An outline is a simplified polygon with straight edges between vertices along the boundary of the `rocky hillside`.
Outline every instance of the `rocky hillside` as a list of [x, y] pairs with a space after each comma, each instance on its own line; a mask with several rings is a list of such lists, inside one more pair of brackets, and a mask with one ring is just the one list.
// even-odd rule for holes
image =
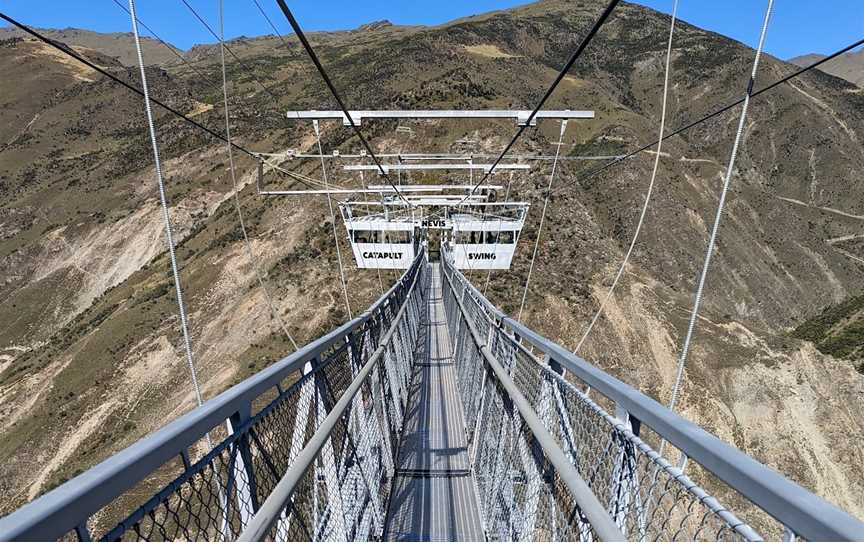
[[[818, 68], [822, 71], [849, 81], [861, 87], [864, 87], [864, 48], [856, 52], [852, 51], [844, 54], [826, 63]], [[807, 54], [790, 59], [789, 62], [802, 67], [813, 63], [825, 58], [826, 55], [814, 54]]]
[[[0, 422], [0, 513], [11, 510], [193, 407], [178, 327], [142, 105], [137, 97], [31, 40], [0, 41], [0, 95]], [[864, 223], [864, 93], [851, 83], [814, 71], [753, 101], [681, 400], [680, 413], [858, 516], [864, 517], [860, 411], [864, 408], [864, 380], [851, 361], [830, 356], [789, 332], [826, 308], [864, 293], [864, 249], [837, 239], [860, 237]], [[351, 108], [532, 108], [602, 8], [601, 3], [551, 0], [431, 27], [376, 26], [310, 36]], [[631, 266], [609, 311], [579, 354], [663, 402], [669, 401], [675, 364], [737, 120], [734, 110], [666, 142], [654, 201]], [[224, 146], [157, 110], [159, 131], [200, 378], [207, 398], [292, 351], [272, 319], [241, 243]], [[609, 284], [635, 226], [654, 155], [646, 153], [597, 176], [584, 178], [596, 162], [569, 161], [559, 169], [556, 185], [570, 184], [552, 198], [527, 304], [527, 324], [573, 348]], [[652, 141], [658, 120], [668, 17], [627, 3], [619, 8], [547, 105], [551, 108], [594, 109], [597, 119], [570, 123], [564, 151], [571, 156], [615, 154]], [[259, 197], [254, 190], [252, 161], [240, 156], [243, 187], [239, 194], [255, 252], [291, 331], [302, 344], [347, 318], [340, 296], [326, 200]], [[307, 59], [271, 36], [230, 44], [276, 99], [237, 64], [230, 64], [232, 131], [243, 145], [258, 151], [312, 148], [311, 127], [284, 120], [284, 109], [331, 109], [335, 106]], [[669, 127], [678, 127], [742, 95], [754, 51], [726, 38], [682, 23], [675, 35]], [[412, 122], [413, 136], [397, 135], [394, 122], [365, 122], [363, 129], [376, 148], [417, 152], [496, 152], [513, 133], [512, 123]], [[191, 77], [181, 68], [153, 62], [149, 70], [154, 95], [220, 132], [222, 124], [217, 48], [202, 45], [187, 52], [209, 78]], [[534, 203], [512, 270], [491, 275], [489, 296], [508, 312], [518, 308], [549, 168], [540, 164], [530, 174], [512, 177], [514, 197]], [[352, 309], [357, 312], [380, 292], [376, 273], [349, 269]], [[554, 123], [542, 123], [519, 143], [518, 152], [549, 154], [559, 129]], [[356, 151], [359, 143], [338, 123], [324, 125], [324, 150]], [[760, 67], [759, 85], [772, 81], [796, 68], [769, 57]], [[91, 53], [116, 74], [137, 83], [136, 71], [109, 56]], [[319, 177], [318, 164], [289, 161], [283, 165]], [[334, 169], [337, 182], [357, 187], [361, 180]], [[268, 182], [287, 188], [293, 181], [270, 174]]]

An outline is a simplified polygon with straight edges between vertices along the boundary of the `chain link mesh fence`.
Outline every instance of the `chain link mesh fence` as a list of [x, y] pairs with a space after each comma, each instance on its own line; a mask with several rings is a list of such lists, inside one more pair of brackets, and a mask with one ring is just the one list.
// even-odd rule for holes
[[281, 514], [268, 538], [275, 541], [314, 540], [368, 540], [381, 535], [393, 473], [398, 431], [402, 427], [413, 350], [419, 335], [427, 266], [421, 256], [392, 291], [355, 325], [329, 344], [290, 378], [291, 384], [277, 391], [275, 398], [254, 415], [229, 419], [222, 428], [211, 429], [210, 434], [225, 437], [196, 461], [190, 461], [189, 449], [182, 451], [182, 472], [106, 533], [93, 526], [102, 511], [91, 516], [89, 532], [69, 533], [64, 539], [115, 541], [236, 540], [306, 446], [364, 366], [368, 364], [404, 306], [404, 315], [395, 325], [390, 338], [330, 434]]
[[459, 392], [465, 414], [476, 490], [487, 537], [491, 540], [589, 540], [597, 538], [592, 528], [506, 392], [492, 373], [487, 370], [482, 353], [458, 307], [457, 299], [463, 299], [468, 320], [476, 318], [478, 334], [488, 336], [494, 329], [490, 321], [483, 316], [483, 308], [467, 296], [463, 297], [465, 285], [444, 280], [444, 298], [449, 330], [456, 339], [455, 363], [457, 368]]
[[555, 473], [549, 471], [519, 416], [504, 397], [470, 337], [455, 300], [462, 299], [467, 317], [487, 340], [487, 345], [569, 459], [628, 539], [644, 541], [687, 540], [762, 540], [753, 530], [638, 437], [639, 426], [612, 416], [559, 373], [521, 344], [513, 332], [500, 326], [497, 309], [470, 287], [460, 272], [445, 264], [445, 272], [451, 281], [448, 285], [448, 324], [459, 337], [457, 356], [461, 393], [466, 414], [478, 488], [488, 532], [507, 540], [590, 540], [590, 528], [567, 497], [566, 487], [555, 481]]

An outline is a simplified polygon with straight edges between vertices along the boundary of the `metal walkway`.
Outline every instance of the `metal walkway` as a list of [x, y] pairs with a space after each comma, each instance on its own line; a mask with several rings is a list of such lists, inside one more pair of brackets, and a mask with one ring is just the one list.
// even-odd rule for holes
[[484, 537], [470, 466], [464, 416], [458, 392], [450, 338], [445, 319], [440, 269], [437, 263], [432, 265], [426, 312], [414, 359], [406, 416], [397, 459], [398, 465], [389, 507], [384, 540], [389, 541], [483, 541]]

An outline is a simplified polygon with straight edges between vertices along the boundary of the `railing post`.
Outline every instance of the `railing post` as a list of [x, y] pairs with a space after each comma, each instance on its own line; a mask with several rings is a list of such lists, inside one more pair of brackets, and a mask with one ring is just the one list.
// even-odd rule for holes
[[[233, 476], [239, 502], [250, 502], [252, 506], [252, 514], [242, 506], [239, 509], [242, 526], [247, 525], [253, 513], [257, 513], [260, 506], [253, 460], [249, 444], [249, 433], [243, 433], [236, 441], [235, 445], [239, 454], [234, 454], [235, 462], [229, 470], [229, 476]], [[227, 421], [229, 431], [234, 435], [251, 416], [251, 403], [245, 401], [237, 411]], [[225, 508], [226, 517], [230, 517], [228, 510], [230, 509], [231, 495], [229, 490], [225, 496]], [[266, 450], [259, 450], [261, 454], [266, 454]], [[230, 480], [228, 485], [230, 489]], [[223, 534], [227, 531], [223, 530]]]
[[[631, 442], [621, 437], [620, 431], [616, 428], [612, 428], [612, 439], [617, 440], [620, 447], [615, 462], [610, 483], [612, 490], [608, 507], [614, 520], [624, 534], [626, 535], [626, 518], [633, 501], [637, 497], [638, 485], [635, 480], [635, 451]], [[629, 413], [621, 404], [615, 403], [616, 417], [623, 425], [626, 430], [632, 430]]]
[[[331, 509], [325, 516], [329, 521], [320, 524], [320, 518], [316, 518], [316, 533], [321, 532], [317, 529], [324, 528], [335, 522], [335, 533], [325, 533], [321, 535], [324, 539], [348, 542], [348, 533], [345, 523], [346, 515], [342, 487], [333, 447], [332, 440], [328, 439], [322, 447], [320, 456], [314, 461], [313, 476], [313, 495], [317, 496], [317, 485], [319, 478], [319, 468], [323, 468], [323, 475], [328, 497], [325, 507]], [[328, 387], [326, 380], [321, 370], [314, 375], [315, 386], [316, 428], [320, 428], [328, 414], [328, 410], [325, 406], [325, 401], [331, 392]], [[315, 365], [320, 364], [320, 358], [315, 358]], [[333, 403], [329, 406], [332, 410]]]
[[79, 542], [92, 542], [87, 525], [87, 518], [82, 523], [75, 527], [75, 532], [77, 536]]

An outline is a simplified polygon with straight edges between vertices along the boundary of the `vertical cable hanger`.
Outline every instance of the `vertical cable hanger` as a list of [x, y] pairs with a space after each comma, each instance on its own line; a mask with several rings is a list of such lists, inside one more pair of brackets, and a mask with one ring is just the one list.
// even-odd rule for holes
[[[705, 256], [697, 287], [686, 334], [679, 359], [675, 383], [672, 390], [672, 396], [668, 408], [674, 412], [698, 316], [707, 275], [715, 248], [717, 235], [721, 220], [725, 202], [733, 174], [736, 160], [745, 126], [749, 105], [751, 99], [766, 36], [773, 8], [773, 0], [768, 0], [759, 40], [744, 98], [737, 130], [730, 156]], [[662, 451], [665, 441], [661, 443], [660, 454]]]
[[521, 322], [523, 312], [534, 266], [540, 242], [547, 211], [552, 186], [555, 175], [559, 157], [568, 120], [564, 119], [561, 122], [559, 140], [556, 146], [556, 150], [548, 183], [545, 196], [539, 224], [528, 272], [524, 286], [519, 310], [517, 316], [517, 322]]
[[[274, 304], [272, 297], [266, 286], [263, 274], [254, 255], [245, 225], [239, 195], [240, 190], [237, 181], [231, 141], [230, 120], [230, 113], [228, 101], [228, 89], [225, 56], [224, 31], [224, 0], [219, 0], [219, 21], [220, 29], [219, 40], [225, 121], [225, 136], [229, 161], [230, 176], [232, 183], [234, 204], [242, 234], [244, 247], [249, 264], [253, 267], [259, 285], [265, 296], [271, 316], [276, 320], [283, 333], [297, 351], [298, 346]], [[258, 165], [263, 168], [263, 163]]]
[[[142, 84], [142, 89], [150, 138], [153, 154], [165, 230], [173, 278], [178, 305], [186, 357], [197, 404], [199, 407], [203, 402], [192, 352], [188, 321], [183, 299], [181, 283], [179, 274], [167, 199], [152, 111], [150, 104], [149, 91], [142, 53], [135, 11], [134, 0], [129, 0], [129, 10]], [[209, 432], [207, 436], [209, 442]]]
[[327, 171], [324, 157], [318, 120], [312, 120], [316, 137], [321, 163], [323, 180], [325, 185], [325, 190], [327, 199], [337, 256], [341, 285], [345, 303], [349, 319], [353, 319], [353, 316], [347, 291], [347, 286], [343, 267], [336, 226], [336, 220], [329, 188]]
[[607, 293], [584, 332], [573, 353], [578, 353], [600, 317], [603, 313], [606, 306], [612, 297], [616, 287], [624, 273], [642, 229], [653, 192], [660, 162], [667, 112], [669, 81], [672, 47], [675, 25], [677, 20], [678, 0], [674, 0], [668, 37], [666, 52], [660, 124], [654, 163], [652, 172], [638, 221], [627, 251], [622, 261]]

